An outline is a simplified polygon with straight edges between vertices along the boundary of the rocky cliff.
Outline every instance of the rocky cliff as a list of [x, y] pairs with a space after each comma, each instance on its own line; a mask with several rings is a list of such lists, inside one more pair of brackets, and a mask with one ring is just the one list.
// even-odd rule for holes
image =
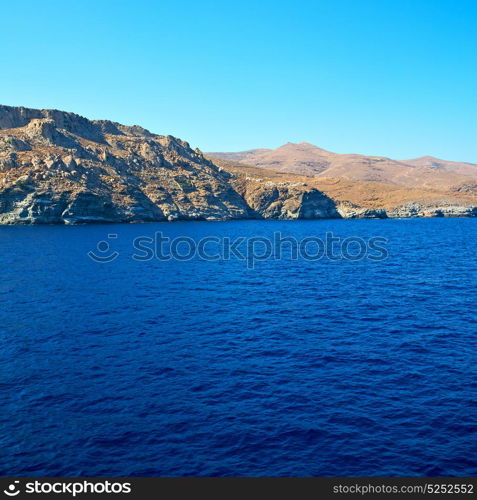
[[187, 143], [171, 136], [155, 135], [140, 127], [129, 127], [107, 121], [91, 121], [74, 114], [53, 110], [39, 110], [0, 106], [0, 223], [62, 223], [128, 221], [153, 221], [187, 219], [200, 219], [207, 220], [251, 217], [251, 210], [229, 182], [231, 175], [217, 167], [197, 150], [192, 150]]
[[320, 191], [314, 188], [310, 188], [303, 183], [283, 182], [275, 182], [268, 180], [253, 178], [245, 178], [235, 177], [232, 182], [236, 190], [242, 196], [254, 213], [263, 218], [278, 219], [306, 219], [329, 218], [341, 218], [333, 200]]

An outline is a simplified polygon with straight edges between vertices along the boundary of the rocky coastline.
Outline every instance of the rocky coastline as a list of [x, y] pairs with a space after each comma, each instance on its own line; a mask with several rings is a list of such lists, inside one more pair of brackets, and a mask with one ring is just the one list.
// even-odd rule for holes
[[190, 220], [275, 219], [364, 218], [458, 216], [477, 217], [477, 206], [467, 202], [462, 204], [453, 202], [435, 204], [409, 203], [391, 208], [371, 208], [345, 200], [337, 200], [317, 188], [301, 182], [261, 179], [224, 168], [205, 156], [200, 150], [191, 148], [188, 143], [174, 137], [154, 134], [138, 126], [126, 126], [106, 120], [89, 120], [73, 113], [54, 110], [39, 110], [20, 107], [0, 106], [0, 224], [72, 224], [116, 222], [140, 222]]

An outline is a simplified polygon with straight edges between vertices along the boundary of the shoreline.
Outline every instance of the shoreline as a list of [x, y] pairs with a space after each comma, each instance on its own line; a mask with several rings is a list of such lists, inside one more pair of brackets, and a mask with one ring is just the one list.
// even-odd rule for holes
[[124, 225], [152, 224], [161, 223], [167, 224], [179, 222], [182, 223], [205, 222], [210, 223], [252, 221], [261, 221], [265, 222], [274, 221], [281, 222], [312, 221], [339, 220], [343, 221], [354, 220], [401, 220], [438, 219], [476, 219], [477, 215], [462, 215], [420, 216], [411, 216], [395, 217], [391, 216], [381, 217], [329, 217], [307, 218], [265, 218], [255, 217], [233, 218], [221, 218], [207, 219], [199, 218], [195, 219], [187, 218], [148, 220], [91, 220], [75, 221], [53, 222], [30, 222], [24, 221], [9, 223], [0, 223], [0, 227], [10, 227], [15, 226], [19, 227], [34, 226], [79, 226], [102, 225], [115, 225], [119, 224]]

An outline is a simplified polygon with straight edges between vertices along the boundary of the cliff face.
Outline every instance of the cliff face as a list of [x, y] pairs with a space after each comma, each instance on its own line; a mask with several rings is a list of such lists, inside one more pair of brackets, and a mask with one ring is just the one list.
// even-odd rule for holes
[[261, 217], [269, 219], [302, 219], [335, 218], [341, 217], [333, 201], [321, 192], [313, 188], [308, 188], [305, 184], [299, 183], [274, 182], [248, 178], [242, 179], [238, 178], [233, 183], [235, 188], [245, 200], [251, 209]]
[[129, 127], [107, 121], [91, 121], [74, 114], [53, 110], [38, 110], [0, 106], [0, 223], [71, 223], [101, 221], [153, 221], [187, 219], [207, 220], [251, 217], [251, 210], [229, 182], [231, 175], [216, 166], [199, 152], [191, 149], [187, 143], [170, 136], [155, 135], [140, 127]]

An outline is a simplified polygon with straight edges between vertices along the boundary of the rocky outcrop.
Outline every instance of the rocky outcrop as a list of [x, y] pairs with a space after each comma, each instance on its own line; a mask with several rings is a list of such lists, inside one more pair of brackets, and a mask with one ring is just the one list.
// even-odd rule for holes
[[337, 209], [340, 215], [344, 218], [374, 218], [378, 219], [391, 218], [433, 217], [477, 217], [477, 206], [466, 206], [447, 204], [449, 205], [432, 205], [413, 202], [407, 204], [385, 209], [373, 209], [360, 207], [351, 203], [339, 203]]
[[383, 219], [388, 217], [386, 210], [381, 208], [379, 209], [364, 208], [350, 202], [340, 202], [337, 209], [339, 214], [344, 218], [362, 218]]
[[447, 204], [449, 205], [429, 205], [413, 202], [408, 204], [386, 209], [375, 209], [363, 208], [350, 203], [340, 203], [337, 208], [340, 215], [344, 218], [377, 218], [381, 219], [388, 218], [436, 217], [477, 217], [477, 206], [466, 206]]
[[429, 205], [425, 205], [418, 203], [412, 203], [396, 207], [387, 211], [389, 217], [399, 218], [418, 217], [477, 217], [477, 206], [465, 206], [448, 204], [446, 205], [441, 204], [436, 206]]
[[246, 178], [235, 180], [233, 183], [236, 189], [255, 213], [260, 217], [268, 219], [306, 219], [329, 218], [341, 218], [334, 203], [331, 199], [316, 189], [310, 188], [303, 184], [279, 183], [257, 179]]
[[140, 127], [129, 127], [106, 121], [91, 121], [74, 114], [51, 110], [37, 110], [0, 106], [0, 224], [22, 223], [29, 224], [41, 223], [120, 222], [175, 220], [213, 220], [252, 217], [252, 212], [240, 195], [234, 190], [230, 182], [231, 175], [207, 160], [200, 151], [191, 149], [187, 143], [171, 136], [155, 135]]

